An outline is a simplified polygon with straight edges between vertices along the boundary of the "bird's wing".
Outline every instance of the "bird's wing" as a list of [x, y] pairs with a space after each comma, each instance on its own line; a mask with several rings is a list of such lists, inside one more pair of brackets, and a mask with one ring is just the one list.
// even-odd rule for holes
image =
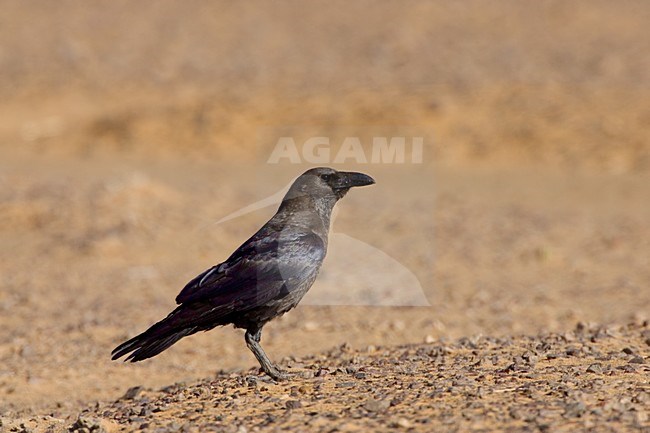
[[234, 252], [226, 261], [207, 270], [190, 281], [177, 296], [176, 301], [180, 305], [199, 301], [209, 303], [216, 307], [222, 306], [236, 309], [243, 308], [247, 309], [262, 305], [281, 293], [287, 281], [294, 280], [318, 270], [325, 255], [325, 246], [320, 237], [313, 233], [293, 233], [286, 231], [277, 231], [264, 227]]

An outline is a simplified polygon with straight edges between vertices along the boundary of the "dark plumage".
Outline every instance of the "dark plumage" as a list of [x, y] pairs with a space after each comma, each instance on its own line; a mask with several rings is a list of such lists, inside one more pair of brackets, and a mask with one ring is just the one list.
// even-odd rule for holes
[[326, 254], [331, 213], [335, 204], [352, 187], [374, 184], [374, 180], [365, 174], [350, 172], [339, 172], [330, 168], [313, 168], [298, 177], [285, 196], [277, 212], [262, 228], [243, 244], [224, 262], [210, 268], [189, 282], [176, 297], [178, 307], [165, 318], [141, 334], [121, 344], [112, 351], [112, 360], [128, 354], [126, 360], [134, 362], [155, 356], [186, 336], [227, 324], [246, 330], [246, 343], [268, 375], [277, 380], [286, 377], [270, 361], [259, 344], [262, 328], [268, 321], [287, 312], [296, 306], [315, 281]]

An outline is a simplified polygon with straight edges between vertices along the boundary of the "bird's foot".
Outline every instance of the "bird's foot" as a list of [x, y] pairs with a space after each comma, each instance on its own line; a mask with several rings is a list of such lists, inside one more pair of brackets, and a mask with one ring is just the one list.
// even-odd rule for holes
[[274, 366], [269, 366], [271, 367], [261, 368], [261, 370], [274, 380], [278, 382], [283, 381], [290, 379], [293, 375], [289, 373]]

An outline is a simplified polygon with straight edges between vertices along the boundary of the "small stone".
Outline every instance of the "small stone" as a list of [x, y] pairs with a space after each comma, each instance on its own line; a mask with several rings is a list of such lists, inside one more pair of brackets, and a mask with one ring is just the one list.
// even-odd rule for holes
[[315, 374], [316, 377], [322, 377], [326, 376], [330, 374], [330, 372], [328, 368], [322, 368], [321, 366]]
[[[20, 423], [20, 428], [16, 430], [19, 433], [33, 433], [33, 429], [30, 428], [25, 425], [25, 423]], [[13, 428], [12, 429], [13, 431]]]
[[602, 374], [602, 368], [601, 364], [595, 363], [593, 364], [591, 364], [586, 370], [587, 373]]
[[633, 402], [641, 404], [647, 404], [649, 408], [650, 406], [650, 393], [642, 391], [636, 395], [633, 399]]
[[405, 418], [399, 418], [395, 423], [397, 427], [408, 428], [410, 428], [412, 425], [410, 421], [409, 421]]
[[645, 361], [643, 357], [639, 356], [634, 356], [633, 358], [628, 361], [628, 363], [637, 364], [645, 364]]
[[285, 407], [288, 409], [297, 409], [302, 407], [302, 405], [301, 401], [297, 400], [289, 400], [285, 403]]
[[627, 364], [629, 365], [625, 365], [616, 367], [617, 370], [620, 370], [626, 373], [635, 373], [636, 371], [635, 367], [632, 367], [634, 366]]
[[580, 350], [576, 347], [572, 346], [568, 348], [567, 348], [565, 353], [570, 356], [577, 356], [580, 354]]
[[143, 387], [141, 386], [136, 386], [129, 388], [121, 398], [123, 400], [129, 400], [133, 399], [138, 396], [143, 389]]
[[634, 353], [633, 349], [629, 348], [630, 347], [626, 347], [622, 349], [622, 352], [626, 354], [630, 354], [628, 355], [634, 354]]
[[75, 423], [70, 427], [69, 431], [74, 432], [83, 433], [87, 432], [98, 433], [106, 433], [106, 431], [99, 420], [82, 416], [79, 416]]
[[582, 402], [574, 402], [576, 403], [571, 403], [566, 406], [564, 416], [568, 418], [573, 418], [582, 416], [586, 410], [586, 405]]
[[152, 413], [151, 409], [147, 406], [143, 406], [139, 413], [139, 416], [144, 417], [150, 416]]
[[378, 412], [386, 410], [390, 407], [390, 401], [386, 400], [381, 400], [370, 398], [364, 403], [364, 408], [370, 412]]

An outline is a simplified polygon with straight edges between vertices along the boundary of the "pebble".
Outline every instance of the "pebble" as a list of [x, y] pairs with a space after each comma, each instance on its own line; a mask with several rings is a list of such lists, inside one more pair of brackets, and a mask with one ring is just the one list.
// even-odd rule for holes
[[595, 364], [591, 364], [586, 370], [586, 372], [590, 373], [601, 374], [603, 370], [602, 369], [602, 365], [597, 363], [593, 363]]
[[565, 409], [564, 416], [568, 418], [574, 418], [582, 416], [586, 411], [586, 405], [582, 402], [573, 402], [575, 403], [570, 403], [566, 405]]
[[390, 407], [390, 400], [381, 400], [373, 398], [369, 398], [364, 404], [364, 408], [370, 412], [378, 412], [386, 410]]
[[286, 400], [285, 407], [288, 409], [297, 409], [302, 407], [302, 405], [301, 401], [297, 400], [288, 400], [287, 402]]
[[397, 427], [408, 428], [412, 427], [412, 423], [408, 420], [405, 418], [399, 418], [395, 423], [394, 425]]
[[70, 432], [81, 433], [106, 433], [106, 431], [99, 420], [94, 418], [83, 416], [79, 416], [73, 425], [69, 429]]
[[578, 348], [573, 346], [566, 349], [565, 353], [570, 356], [578, 356], [580, 353], [580, 349], [578, 349]]
[[130, 388], [129, 388], [121, 398], [123, 400], [131, 400], [138, 396], [144, 388], [141, 386], [135, 386]]

